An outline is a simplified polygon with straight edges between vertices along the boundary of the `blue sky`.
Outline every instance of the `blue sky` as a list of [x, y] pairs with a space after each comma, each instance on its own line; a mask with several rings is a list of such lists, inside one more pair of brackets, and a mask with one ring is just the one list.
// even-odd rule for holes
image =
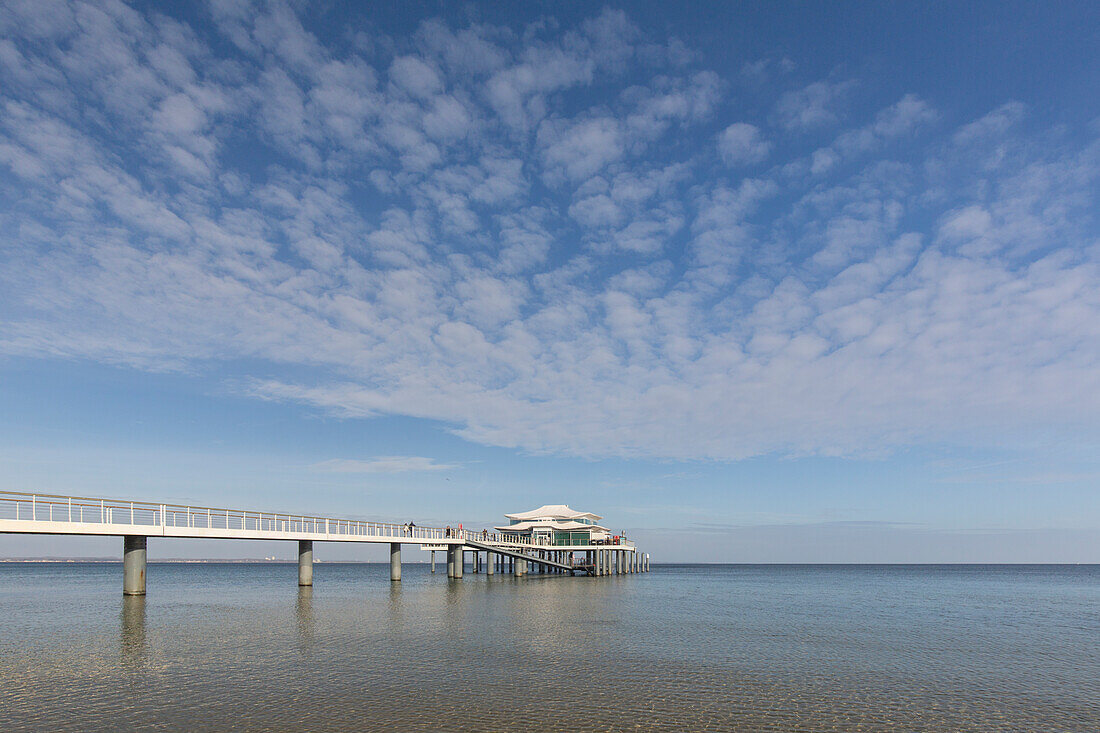
[[[355, 3], [68, 3], [35, 1], [0, 8], [0, 482], [8, 488], [476, 525], [543, 503], [564, 502], [603, 514], [665, 558], [734, 561], [1100, 561], [1100, 239], [1098, 229], [1100, 11], [1093, 3], [689, 4], [400, 4], [375, 10]], [[114, 552], [106, 542], [3, 537], [0, 556]], [[281, 546], [181, 544], [150, 548], [155, 556], [290, 554]]]

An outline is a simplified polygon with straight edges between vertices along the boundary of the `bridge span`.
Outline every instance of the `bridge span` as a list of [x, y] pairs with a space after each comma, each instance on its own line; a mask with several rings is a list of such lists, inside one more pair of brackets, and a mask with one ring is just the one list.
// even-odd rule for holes
[[640, 553], [632, 542], [564, 546], [532, 543], [528, 538], [483, 530], [479, 531], [298, 514], [22, 492], [0, 491], [0, 533], [102, 536], [123, 537], [123, 590], [126, 595], [144, 595], [146, 588], [147, 541], [152, 537], [298, 541], [298, 585], [313, 585], [313, 542], [389, 543], [392, 582], [401, 580], [401, 544], [417, 545], [432, 552], [431, 566], [435, 573], [435, 550], [447, 552], [448, 578], [462, 579], [467, 553], [472, 553], [473, 572], [510, 572], [522, 578], [531, 566], [540, 573], [607, 575], [649, 571], [649, 554]]

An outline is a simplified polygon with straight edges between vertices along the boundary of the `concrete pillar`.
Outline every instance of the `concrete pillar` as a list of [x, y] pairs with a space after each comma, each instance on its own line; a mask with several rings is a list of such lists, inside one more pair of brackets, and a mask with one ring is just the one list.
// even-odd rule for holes
[[390, 577], [391, 581], [401, 581], [401, 543], [390, 543]]
[[430, 572], [434, 574], [436, 572], [435, 567], [435, 550], [430, 550]]
[[311, 540], [299, 540], [298, 545], [298, 586], [313, 586], [313, 544]]
[[457, 579], [463, 578], [465, 561], [465, 549], [461, 546], [456, 546], [455, 551], [455, 573], [454, 577]]
[[124, 566], [123, 570], [124, 578], [124, 595], [146, 595], [147, 536], [124, 536]]
[[517, 576], [525, 576], [527, 573], [527, 561], [523, 559], [516, 559], [515, 563]]
[[491, 553], [486, 552], [486, 575], [494, 575], [495, 569], [495, 559]]

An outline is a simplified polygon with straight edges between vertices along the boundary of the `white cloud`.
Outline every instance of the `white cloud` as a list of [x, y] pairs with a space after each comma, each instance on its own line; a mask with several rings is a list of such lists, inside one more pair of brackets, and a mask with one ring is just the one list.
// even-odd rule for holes
[[412, 96], [424, 99], [432, 97], [443, 89], [443, 83], [437, 71], [421, 59], [413, 56], [404, 56], [396, 59], [392, 62], [389, 71], [390, 79], [399, 87]]
[[[718, 144], [727, 164], [775, 163], [751, 179], [713, 168], [713, 128], [725, 83], [685, 54], [660, 53], [620, 12], [574, 28], [453, 28], [434, 20], [406, 39], [379, 39], [368, 53], [313, 38], [289, 10], [247, 12], [221, 2], [213, 16], [232, 46], [197, 31], [167, 35], [134, 10], [81, 8], [82, 22], [24, 19], [4, 25], [12, 43], [0, 43], [0, 195], [0, 353], [55, 359], [85, 359], [143, 369], [227, 370], [254, 397], [298, 402], [351, 419], [393, 414], [441, 421], [469, 440], [535, 452], [728, 460], [768, 453], [846, 455], [923, 442], [1026, 441], [1053, 434], [1095, 435], [1100, 385], [1100, 251], [1094, 214], [1100, 143], [1080, 136], [1023, 136], [1014, 103], [955, 130], [942, 130], [932, 105], [910, 94], [877, 113], [848, 110], [854, 120], [825, 147], [790, 141], [796, 159], [783, 161], [758, 129], [742, 122], [724, 129]], [[775, 120], [788, 130], [838, 123], [851, 82], [820, 82], [775, 100]], [[322, 464], [333, 470], [444, 470], [428, 458], [386, 457]]]
[[792, 130], [804, 130], [835, 123], [839, 120], [840, 108], [854, 85], [854, 81], [847, 80], [842, 82], [821, 81], [812, 83], [800, 89], [787, 92], [776, 103], [775, 112], [781, 125]]
[[618, 121], [607, 116], [570, 123], [560, 120], [548, 121], [539, 128], [538, 139], [542, 152], [542, 157], [547, 176], [552, 180], [565, 179], [575, 181], [585, 179], [599, 172], [608, 164], [621, 158], [625, 152]]
[[758, 163], [767, 158], [771, 148], [771, 143], [761, 137], [759, 127], [746, 123], [734, 123], [720, 133], [718, 141], [718, 150], [724, 162], [730, 166], [744, 165]]
[[987, 139], [991, 136], [1000, 136], [1005, 134], [1010, 128], [1021, 120], [1026, 112], [1026, 106], [1016, 100], [1004, 104], [977, 120], [965, 125], [955, 132], [952, 140], [957, 144], [964, 145]]
[[413, 456], [380, 456], [369, 459], [331, 459], [312, 465], [312, 469], [323, 472], [360, 474], [389, 474], [411, 472], [429, 472], [454, 470], [457, 466], [449, 464], [437, 464], [432, 458]]

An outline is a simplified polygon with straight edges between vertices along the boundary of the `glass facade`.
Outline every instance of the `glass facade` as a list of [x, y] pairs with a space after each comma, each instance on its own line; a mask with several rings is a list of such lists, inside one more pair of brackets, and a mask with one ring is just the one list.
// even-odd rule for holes
[[590, 532], [586, 531], [554, 531], [553, 545], [585, 545], [589, 544], [590, 538]]

